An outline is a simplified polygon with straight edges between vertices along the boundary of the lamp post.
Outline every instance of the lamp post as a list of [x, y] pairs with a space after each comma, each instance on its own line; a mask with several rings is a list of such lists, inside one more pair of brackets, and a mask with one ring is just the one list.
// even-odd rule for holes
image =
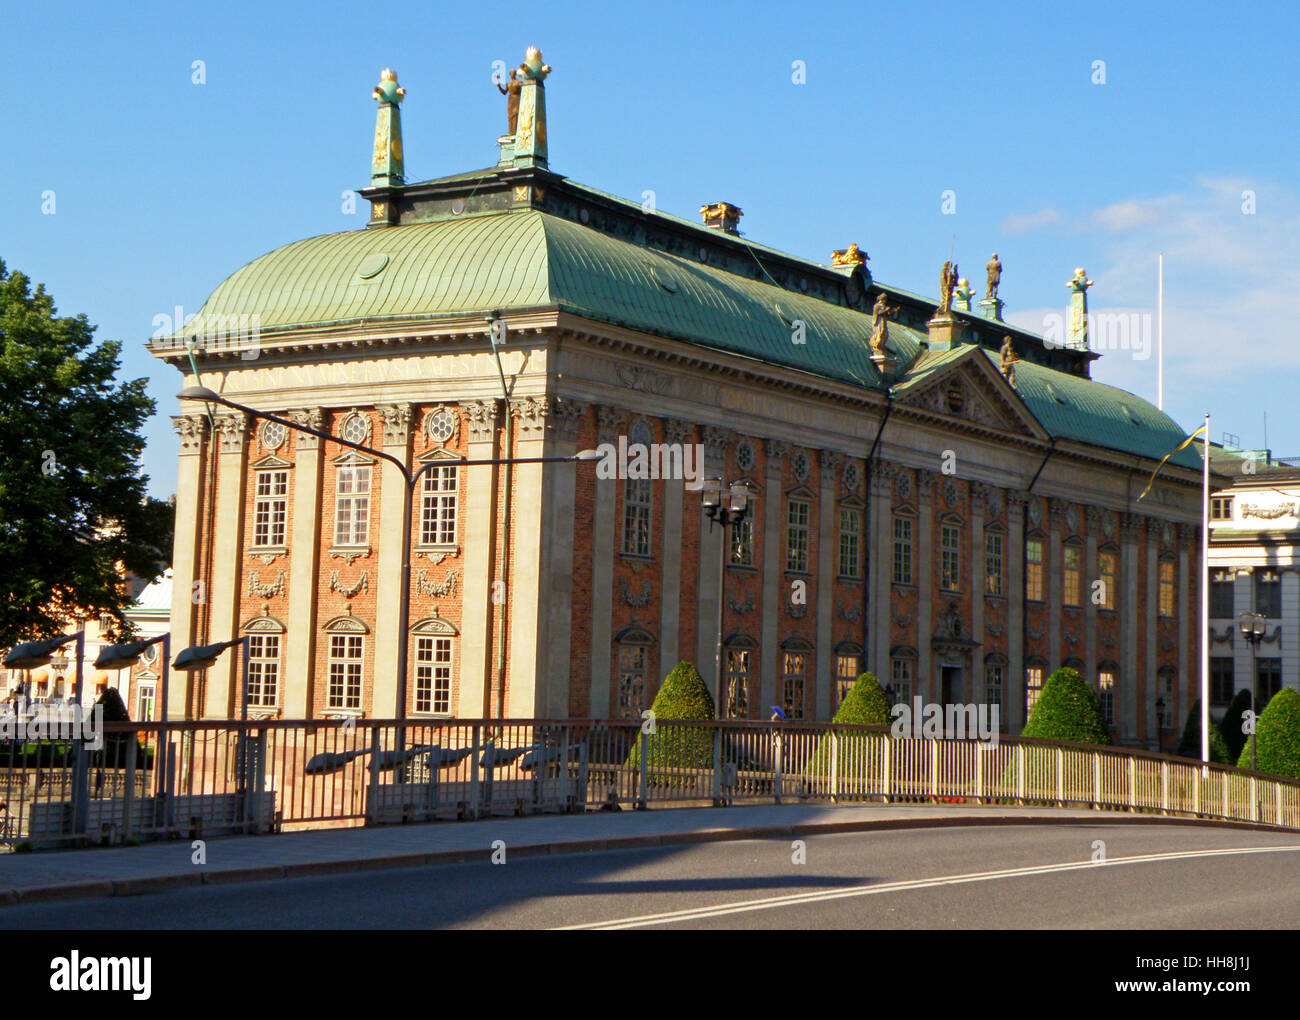
[[[167, 704], [170, 661], [170, 636], [168, 632], [149, 639], [126, 642], [102, 648], [94, 664], [96, 669], [120, 669], [132, 667], [150, 646], [161, 643], [163, 647], [163, 659], [161, 667], [161, 694], [162, 702], [160, 723], [167, 723]], [[166, 752], [159, 754], [164, 744], [163, 732], [160, 728], [155, 749], [154, 769], [155, 773], [155, 792], [160, 795], [165, 793], [166, 767], [159, 767], [166, 762]]]
[[724, 679], [724, 620], [727, 560], [729, 551], [729, 527], [743, 520], [750, 510], [751, 492], [745, 484], [736, 482], [724, 491], [721, 478], [713, 477], [704, 480], [702, 502], [704, 512], [713, 526], [722, 526], [722, 540], [720, 545], [715, 687], [716, 687], [715, 708], [717, 719], [729, 717], [731, 706], [728, 693], [726, 713], [723, 707]]
[[[396, 747], [399, 755], [404, 746], [404, 723], [406, 718], [411, 566], [411, 520], [415, 489], [426, 472], [433, 467], [444, 466], [447, 462], [427, 461], [412, 473], [400, 459], [380, 450], [374, 449], [282, 417], [229, 400], [207, 387], [191, 386], [177, 394], [180, 399], [199, 400], [224, 406], [256, 418], [277, 423], [283, 426], [384, 460], [397, 468], [405, 483], [402, 511], [402, 563], [398, 610], [399, 638], [397, 653], [397, 720]], [[600, 451], [588, 449], [571, 456], [461, 460], [453, 462], [456, 467], [465, 467], [522, 463], [555, 463], [591, 461], [602, 458]]]
[[1251, 709], [1255, 719], [1250, 738], [1251, 752], [1251, 768], [1254, 772], [1257, 766], [1255, 730], [1258, 724], [1257, 689], [1258, 683], [1256, 655], [1258, 647], [1265, 634], [1267, 618], [1261, 614], [1247, 612], [1239, 616], [1239, 628], [1243, 636], [1251, 646]]

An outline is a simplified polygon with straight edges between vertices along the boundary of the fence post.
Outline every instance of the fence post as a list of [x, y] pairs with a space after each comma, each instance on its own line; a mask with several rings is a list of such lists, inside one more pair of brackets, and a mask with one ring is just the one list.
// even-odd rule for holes
[[[638, 735], [640, 752], [639, 757], [638, 793], [634, 806], [634, 810], [643, 810], [647, 809], [648, 793], [648, 764], [649, 736], [644, 729], [640, 729]], [[717, 751], [715, 747], [715, 789], [717, 784], [716, 775], [716, 767]]]
[[1025, 799], [1026, 780], [1024, 762], [1025, 757], [1023, 744], [1017, 744], [1016, 749], [1016, 756], [1017, 766], [1016, 770], [1017, 778], [1017, 800], [1019, 804], [1023, 806]]
[[1161, 807], [1164, 814], [1169, 814], [1169, 771], [1168, 762], [1161, 761]]
[[1222, 817], [1233, 817], [1229, 801], [1229, 775], [1226, 769], [1221, 774], [1222, 807], [1221, 814]]
[[1129, 806], [1131, 811], [1136, 811], [1136, 759], [1130, 754], [1128, 760], [1129, 784]]
[[832, 728], [830, 732], [830, 776], [829, 791], [832, 802], [836, 800], [838, 793], [838, 733]]
[[772, 737], [774, 746], [775, 788], [775, 804], [780, 804], [782, 800], [783, 786], [783, 742], [779, 733], [774, 728]]
[[1092, 752], [1093, 760], [1093, 781], [1094, 790], [1093, 805], [1095, 809], [1100, 809], [1102, 801], [1101, 792], [1101, 752]]
[[931, 797], [937, 800], [939, 787], [939, 739], [930, 739], [930, 793]]
[[892, 791], [892, 746], [893, 740], [891, 734], [887, 733], [880, 736], [882, 751], [883, 794], [885, 803], [890, 802]]
[[73, 740], [72, 813], [72, 836], [88, 837], [89, 770], [89, 760], [84, 739], [78, 733]]
[[1064, 750], [1060, 747], [1056, 748], [1057, 796], [1057, 801], [1061, 807], [1065, 807], [1064, 779], [1065, 763]]
[[1199, 816], [1201, 811], [1201, 797], [1202, 775], [1203, 769], [1197, 768], [1194, 773], [1193, 796], [1193, 815]]
[[380, 741], [378, 725], [371, 725], [371, 744], [368, 767], [369, 779], [367, 786], [366, 825], [377, 825], [378, 804]]
[[129, 748], [126, 749], [127, 758], [123, 804], [124, 812], [121, 830], [123, 843], [132, 839], [134, 795], [134, 788], [136, 772], [138, 749], [138, 739], [134, 731], [130, 736]]
[[1256, 776], [1252, 774], [1249, 781], [1250, 799], [1250, 817], [1252, 821], [1258, 822], [1260, 819], [1258, 789], [1258, 782]]
[[721, 727], [715, 723], [712, 728], [713, 736], [713, 756], [712, 789], [713, 807], [721, 806], [721, 747], [722, 743], [721, 734]]
[[470, 818], [479, 818], [479, 801], [481, 789], [479, 770], [479, 756], [481, 752], [480, 742], [481, 738], [481, 728], [479, 724], [475, 724], [472, 728], [471, 738], [470, 771], [470, 796], [467, 808]]
[[975, 752], [976, 762], [976, 781], [975, 800], [977, 804], [984, 804], [984, 758], [987, 749], [983, 743], [977, 743]]

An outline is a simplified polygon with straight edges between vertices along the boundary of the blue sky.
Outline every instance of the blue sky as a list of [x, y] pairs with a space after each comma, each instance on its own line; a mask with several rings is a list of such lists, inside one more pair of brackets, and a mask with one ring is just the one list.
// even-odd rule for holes
[[[1290, 3], [895, 4], [871, 3], [401, 5], [379, 9], [342, 3], [76, 4], [53, 1], [7, 11], [0, 80], [6, 100], [0, 168], [0, 259], [47, 285], [63, 314], [82, 312], [125, 347], [124, 374], [149, 377], [158, 408], [144, 464], [160, 497], [174, 490], [177, 374], [143, 352], [157, 316], [195, 312], [222, 278], [258, 255], [301, 237], [362, 226], [364, 214], [344, 215], [340, 192], [367, 184], [378, 70], [391, 65], [408, 91], [403, 109], [407, 178], [415, 181], [493, 164], [505, 106], [491, 82], [494, 60], [515, 67], [529, 43], [540, 46], [554, 70], [547, 87], [552, 169], [630, 199], [653, 190], [658, 209], [692, 217], [702, 202], [728, 200], [744, 208], [743, 230], [750, 239], [821, 261], [854, 240], [867, 250], [877, 279], [923, 294], [937, 294], [939, 268], [953, 245], [964, 275], [983, 288], [983, 265], [994, 250], [1005, 264], [1001, 290], [1011, 320], [1038, 331], [1064, 310], [1073, 267], [1088, 269], [1092, 310], [1154, 317], [1157, 251], [1166, 252], [1166, 410], [1188, 429], [1211, 411], [1213, 439], [1230, 430], [1248, 447], [1269, 443], [1279, 455], [1300, 455], [1300, 402], [1293, 396], [1300, 355], [1292, 324], [1300, 280], [1300, 140], [1294, 124], [1300, 8]], [[1155, 400], [1156, 358], [1131, 349], [1104, 351], [1094, 376]], [[206, 84], [192, 83], [195, 60], [203, 60]], [[792, 82], [794, 61], [804, 62], [806, 84]], [[955, 192], [955, 212], [943, 212], [944, 191]], [[54, 214], [41, 211], [47, 191], [54, 192]]]

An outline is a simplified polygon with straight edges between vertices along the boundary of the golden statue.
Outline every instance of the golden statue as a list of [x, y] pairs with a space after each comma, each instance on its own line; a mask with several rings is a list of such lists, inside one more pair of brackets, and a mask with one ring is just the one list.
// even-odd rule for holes
[[954, 262], [946, 260], [941, 271], [941, 288], [939, 306], [937, 312], [937, 318], [947, 315], [950, 310], [953, 291], [957, 280], [957, 270]]
[[868, 254], [861, 251], [858, 245], [855, 241], [846, 249], [832, 250], [831, 266], [859, 266], [870, 260]]
[[997, 254], [993, 253], [990, 261], [986, 264], [987, 284], [987, 299], [996, 300], [1002, 271], [1002, 267]]
[[500, 94], [507, 96], [508, 134], [512, 137], [516, 134], [522, 84], [518, 77], [518, 69], [511, 69], [509, 73], [509, 81], [504, 85], [500, 82], [495, 82]]
[[1001, 359], [1001, 372], [1011, 386], [1016, 386], [1016, 377], [1015, 364], [1022, 359], [1016, 354], [1011, 335], [1006, 335], [1000, 351]]

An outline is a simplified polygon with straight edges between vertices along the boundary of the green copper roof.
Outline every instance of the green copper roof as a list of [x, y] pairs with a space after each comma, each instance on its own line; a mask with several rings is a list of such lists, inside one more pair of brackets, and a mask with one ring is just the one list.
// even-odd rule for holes
[[[427, 319], [533, 308], [557, 308], [591, 319], [682, 340], [838, 381], [881, 389], [881, 378], [869, 359], [870, 314], [621, 239], [564, 218], [527, 208], [506, 212], [330, 234], [293, 243], [254, 260], [220, 284], [199, 312], [200, 323], [226, 316], [249, 316], [263, 332], [367, 321]], [[1185, 438], [1178, 425], [1144, 401], [1122, 390], [1022, 360], [1017, 366], [1017, 392], [1050, 435], [1159, 459]], [[901, 388], [979, 350], [996, 362], [996, 353], [964, 344], [926, 358], [899, 383]], [[891, 322], [889, 347], [905, 367], [923, 351], [924, 333]], [[1172, 462], [1197, 469], [1201, 458], [1189, 447]], [[796, 342], [798, 322], [804, 323], [803, 343]]]

